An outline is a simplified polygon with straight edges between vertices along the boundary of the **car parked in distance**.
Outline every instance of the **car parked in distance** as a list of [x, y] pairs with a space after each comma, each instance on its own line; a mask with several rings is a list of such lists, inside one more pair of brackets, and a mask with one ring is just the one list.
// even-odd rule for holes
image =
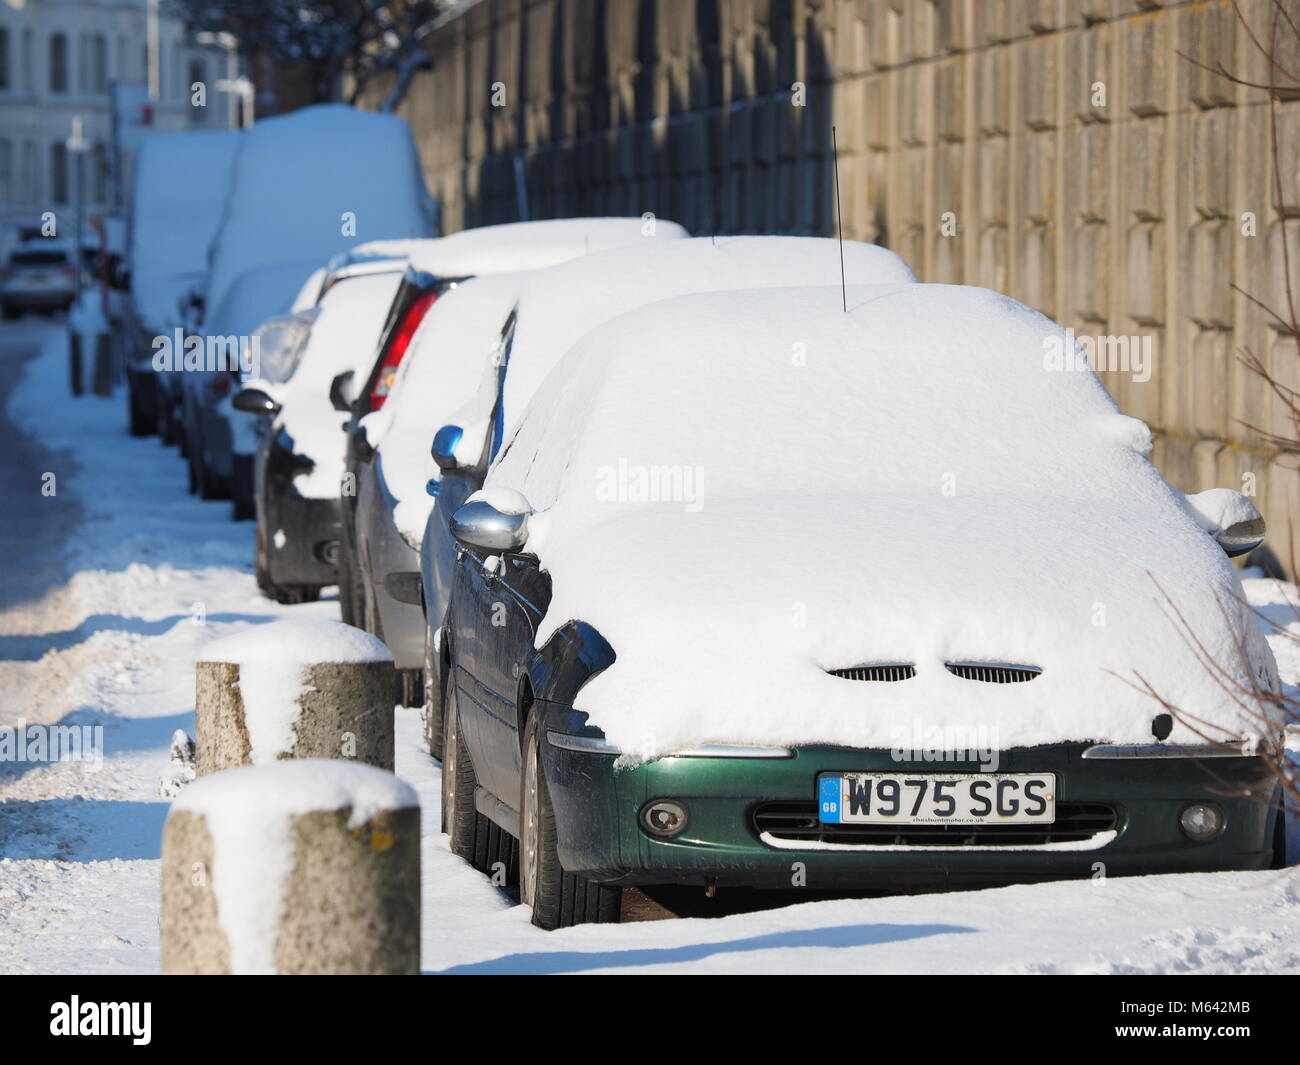
[[748, 236], [721, 238], [698, 238], [650, 247], [611, 251], [572, 261], [529, 277], [501, 338], [501, 356], [472, 399], [435, 434], [432, 450], [438, 477], [431, 483], [437, 490], [421, 542], [420, 567], [426, 633], [420, 643], [430, 651], [424, 665], [429, 699], [426, 715], [432, 752], [439, 750], [447, 654], [443, 638], [455, 561], [460, 549], [450, 531], [452, 514], [481, 485], [488, 466], [508, 438], [536, 388], [569, 348], [588, 331], [623, 313], [656, 301], [693, 292], [817, 286], [841, 282], [841, 265], [850, 283], [912, 283], [916, 275], [896, 253], [861, 242], [809, 237]]
[[236, 129], [152, 135], [144, 140], [136, 154], [126, 250], [129, 290], [125, 318], [127, 396], [129, 425], [133, 436], [158, 432], [168, 444], [180, 442], [180, 372], [154, 370], [155, 337], [171, 338], [177, 328], [183, 326], [182, 305], [188, 291], [202, 284], [207, 270], [209, 247], [220, 221], [240, 134]]
[[232, 401], [235, 409], [257, 418], [259, 441], [254, 460], [254, 494], [256, 513], [256, 571], [259, 590], [282, 604], [316, 600], [322, 588], [336, 583], [339, 534], [339, 503], [345, 417], [334, 407], [329, 388], [335, 377], [368, 362], [400, 278], [401, 261], [390, 259], [390, 269], [339, 280], [321, 298], [301, 355], [291, 374], [281, 382], [250, 380]]
[[[344, 619], [381, 635], [391, 649], [403, 681], [404, 701], [418, 705], [424, 702], [425, 624], [419, 601], [418, 542], [399, 535], [392, 518], [394, 503], [374, 478], [375, 448], [379, 441], [383, 411], [422, 319], [452, 287], [470, 278], [524, 273], [613, 248], [635, 248], [682, 241], [689, 234], [675, 222], [637, 218], [577, 218], [506, 224], [463, 231], [412, 250], [406, 275], [395, 301], [377, 358], [355, 392], [346, 463], [358, 494], [344, 499], [343, 534], [340, 570], [340, 600]], [[466, 348], [422, 348], [422, 358], [467, 359], [480, 367], [501, 330], [505, 312], [493, 312], [481, 324], [483, 344], [476, 339]], [[432, 431], [453, 408], [446, 405], [448, 396], [411, 397], [424, 411], [416, 416], [426, 428], [426, 438], [410, 461], [427, 462]], [[387, 452], [390, 471], [397, 462], [397, 444]]]
[[25, 312], [50, 313], [67, 310], [74, 300], [76, 291], [76, 268], [70, 243], [54, 238], [37, 238], [12, 245], [0, 267], [0, 311], [5, 319], [15, 318]]
[[[401, 118], [329, 103], [262, 120], [242, 133], [223, 219], [212, 242], [211, 263], [202, 300], [204, 319], [198, 330], [208, 338], [237, 337], [242, 343], [266, 319], [288, 312], [314, 270], [364, 240], [428, 238], [434, 235], [437, 211], [423, 183], [410, 127]], [[232, 380], [186, 374], [188, 417], [197, 422], [200, 447], [194, 481], [219, 493], [233, 494], [237, 513], [246, 517], [252, 510], [252, 462], [257, 440], [251, 421], [231, 408]]]
[[[1150, 463], [1147, 426], [1121, 414], [1081, 354], [1063, 372], [1044, 352], [1079, 353], [1072, 336], [1033, 310], [986, 289], [908, 285], [704, 294], [653, 303], [585, 336], [542, 383], [478, 492], [451, 519], [459, 545], [449, 621], [443, 812], [453, 851], [485, 870], [518, 854], [520, 897], [541, 927], [615, 919], [624, 885], [787, 888], [796, 862], [811, 890], [886, 890], [1068, 878], [1145, 873], [1267, 868], [1275, 859], [1277, 778], [1263, 752], [1279, 753], [1283, 726], [1271, 705], [1245, 705], [1235, 693], [1279, 690], [1276, 665], [1226, 555], [1260, 543], [1259, 514], [1239, 492], [1188, 506]], [[1171, 602], [1215, 667], [1207, 668], [1167, 608]]]

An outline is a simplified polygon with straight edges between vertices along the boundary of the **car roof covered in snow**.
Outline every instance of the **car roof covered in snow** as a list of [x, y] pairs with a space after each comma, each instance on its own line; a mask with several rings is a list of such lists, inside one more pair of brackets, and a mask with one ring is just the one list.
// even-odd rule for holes
[[[1136, 669], [1164, 698], [1233, 735], [1260, 735], [1259, 717], [1238, 712], [1172, 622], [1160, 589], [1168, 591], [1210, 655], [1246, 687], [1252, 682], [1236, 640], [1263, 641], [1239, 597], [1236, 573], [1146, 457], [1151, 437], [1144, 424], [1121, 414], [1066, 332], [1034, 310], [991, 291], [956, 286], [910, 284], [848, 289], [848, 314], [835, 288], [702, 294], [651, 304], [594, 330], [568, 354], [543, 386], [485, 481], [484, 497], [516, 510], [519, 493], [532, 509], [527, 546], [552, 577], [553, 597], [535, 638], [539, 648], [570, 619], [588, 621], [612, 644], [617, 661], [583, 687], [576, 707], [634, 760], [706, 742], [895, 748], [899, 728], [917, 722], [984, 735], [994, 750], [1070, 741], [1146, 743], [1161, 705], [1132, 681]], [[1027, 684], [978, 684], [946, 669], [953, 662], [1024, 663], [1041, 672]], [[835, 667], [914, 663], [916, 676], [897, 684], [856, 683], [829, 674]], [[1191, 727], [1177, 723], [1171, 742], [1198, 742]]]
[[311, 278], [316, 260], [302, 260], [264, 264], [249, 269], [236, 276], [226, 288], [225, 296], [220, 303], [207, 309], [202, 330], [204, 334], [226, 336], [249, 336], [264, 322], [273, 317], [291, 312], [297, 295]]
[[428, 238], [433, 232], [433, 208], [420, 173], [418, 158], [409, 126], [398, 116], [359, 111], [343, 104], [317, 105], [263, 120], [244, 132], [225, 215], [214, 241], [207, 305], [219, 303], [237, 275], [252, 267], [290, 260], [311, 260], [313, 268], [364, 239]]
[[[622, 249], [566, 263], [530, 277], [521, 294], [517, 329], [511, 350], [504, 388], [504, 419], [509, 427], [553, 366], [583, 334], [620, 314], [649, 303], [694, 292], [839, 284], [841, 277], [841, 247], [835, 239], [812, 237], [743, 236], [720, 238], [695, 238], [670, 244]], [[878, 246], [855, 241], [843, 242], [844, 275], [850, 285], [915, 282], [915, 274], [899, 255]]]
[[540, 269], [583, 256], [626, 246], [649, 244], [655, 241], [678, 241], [690, 235], [677, 223], [659, 219], [649, 221], [639, 218], [571, 218], [512, 223], [463, 230], [419, 248], [411, 256], [412, 268], [437, 276], [452, 278]]

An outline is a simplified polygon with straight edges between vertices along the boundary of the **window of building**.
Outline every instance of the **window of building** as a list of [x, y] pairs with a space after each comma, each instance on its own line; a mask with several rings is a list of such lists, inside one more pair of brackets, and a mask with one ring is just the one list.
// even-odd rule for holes
[[107, 157], [106, 149], [104, 143], [95, 143], [89, 157], [88, 164], [90, 168], [89, 183], [92, 203], [103, 204], [108, 201], [108, 180]]
[[21, 60], [23, 74], [22, 89], [29, 94], [34, 93], [35, 89], [34, 63], [33, 52], [33, 31], [29, 28], [25, 28], [22, 37]]
[[68, 155], [65, 143], [58, 141], [51, 146], [50, 161], [50, 197], [53, 203], [62, 205], [69, 204], [69, 188]]
[[0, 91], [8, 90], [11, 86], [10, 63], [10, 38], [8, 29], [0, 27]]
[[66, 93], [68, 89], [68, 43], [66, 35], [62, 33], [55, 33], [50, 37], [49, 51], [50, 55], [49, 86], [52, 93]]
[[13, 144], [6, 138], [0, 138], [0, 203], [8, 204], [14, 201]]
[[108, 49], [106, 37], [101, 34], [96, 34], [90, 40], [90, 90], [97, 94], [107, 94], [109, 78], [108, 71]]
[[26, 140], [23, 145], [21, 173], [21, 193], [24, 204], [34, 205], [39, 202], [39, 190], [37, 164], [37, 147], [35, 142], [31, 140]]

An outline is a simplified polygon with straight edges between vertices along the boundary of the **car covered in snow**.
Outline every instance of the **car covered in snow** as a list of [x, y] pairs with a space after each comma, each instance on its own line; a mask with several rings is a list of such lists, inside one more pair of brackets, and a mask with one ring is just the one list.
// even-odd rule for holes
[[428, 737], [433, 751], [439, 749], [446, 658], [443, 636], [458, 545], [450, 533], [451, 515], [482, 484], [485, 471], [506, 440], [534, 391], [567, 350], [588, 331], [626, 311], [663, 299], [695, 292], [827, 285], [841, 282], [841, 269], [853, 284], [915, 282], [913, 271], [896, 253], [872, 244], [813, 237], [744, 236], [720, 238], [695, 238], [652, 247], [610, 251], [564, 264], [529, 277], [501, 334], [499, 356], [484, 374], [474, 395], [435, 434], [432, 448], [435, 473], [428, 486], [436, 498], [427, 512], [420, 557], [423, 608]]
[[[261, 121], [242, 133], [223, 219], [212, 243], [211, 263], [203, 298], [204, 319], [199, 329], [206, 339], [247, 341], [262, 321], [290, 311], [304, 283], [320, 265], [364, 240], [428, 238], [434, 234], [437, 211], [421, 177], [415, 145], [408, 124], [398, 116], [363, 112], [344, 105], [317, 105]], [[187, 416], [200, 426], [197, 483], [217, 492], [234, 491], [238, 511], [245, 514], [252, 505], [252, 456], [258, 439], [249, 419], [236, 415], [229, 403], [238, 374], [207, 366], [204, 372], [184, 375], [188, 400]]]
[[[367, 375], [359, 375], [346, 461], [357, 494], [345, 500], [339, 595], [344, 619], [382, 637], [392, 650], [403, 682], [403, 700], [417, 705], [424, 702], [425, 622], [421, 607], [418, 552], [427, 502], [425, 484], [437, 484], [438, 469], [428, 460], [433, 432], [466, 398], [489, 370], [510, 305], [499, 288], [473, 287], [474, 297], [457, 296], [451, 316], [437, 315], [418, 347], [419, 360], [458, 361], [446, 378], [439, 367], [431, 367], [432, 381], [421, 371], [401, 409], [401, 427], [380, 461], [376, 450], [398, 414], [387, 406], [425, 319], [452, 290], [470, 279], [509, 274], [512, 292], [526, 273], [615, 248], [639, 248], [680, 241], [689, 235], [675, 222], [637, 218], [559, 218], [464, 230], [411, 250], [407, 272], [391, 313], [384, 340]], [[422, 468], [428, 471], [413, 494], [410, 474]], [[402, 528], [393, 520], [400, 502], [404, 502]], [[466, 298], [474, 300], [479, 316], [467, 312]]]
[[368, 365], [401, 277], [402, 260], [387, 260], [387, 271], [370, 270], [360, 275], [337, 279], [320, 298], [299, 356], [287, 377], [280, 381], [250, 380], [231, 402], [236, 410], [258, 417], [259, 432], [253, 467], [256, 520], [256, 575], [260, 591], [279, 602], [296, 603], [315, 600], [323, 587], [336, 583], [344, 425], [346, 420], [335, 407], [330, 387], [336, 376]]
[[541, 927], [617, 918], [621, 887], [642, 884], [862, 890], [1266, 867], [1274, 860], [1276, 778], [1263, 751], [1277, 752], [1281, 730], [1267, 693], [1278, 691], [1277, 667], [1226, 555], [1260, 542], [1259, 514], [1244, 497], [1187, 501], [1150, 464], [1147, 426], [1120, 413], [1068, 332], [1016, 301], [980, 288], [916, 284], [690, 295], [630, 312], [580, 340], [539, 387], [476, 494], [452, 516], [458, 544], [449, 626], [442, 811], [453, 850], [483, 869], [518, 858], [521, 897]]
[[144, 139], [136, 155], [127, 240], [129, 283], [126, 374], [129, 422], [133, 434], [142, 435], [158, 430], [168, 443], [180, 442], [180, 398], [179, 373], [155, 371], [156, 337], [168, 337], [183, 323], [181, 306], [190, 291], [201, 285], [207, 273], [209, 246], [220, 222], [241, 132], [232, 129], [153, 135]]
[[76, 291], [76, 271], [70, 242], [52, 238], [37, 238], [11, 246], [0, 265], [0, 309], [7, 320], [26, 312], [50, 313], [60, 310], [66, 311], [72, 304]]

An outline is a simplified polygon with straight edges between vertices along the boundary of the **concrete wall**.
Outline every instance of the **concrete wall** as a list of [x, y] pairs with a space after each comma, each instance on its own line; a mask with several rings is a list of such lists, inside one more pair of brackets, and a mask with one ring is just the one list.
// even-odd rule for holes
[[[1296, 435], [1279, 402], [1236, 358], [1241, 348], [1259, 353], [1294, 387], [1300, 387], [1297, 351], [1232, 284], [1275, 305], [1284, 299], [1282, 240], [1272, 210], [1267, 104], [1260, 92], [1235, 86], [1179, 57], [1180, 51], [1264, 81], [1268, 69], [1224, 0], [1172, 3], [1144, 0], [481, 0], [427, 35], [434, 67], [416, 78], [401, 109], [415, 127], [430, 188], [443, 200], [447, 230], [516, 219], [516, 159], [524, 169], [532, 217], [655, 212], [697, 232], [834, 233], [831, 127], [835, 126], [845, 235], [886, 244], [907, 257], [923, 280], [980, 284], [1010, 293], [1087, 336], [1135, 337], [1151, 346], [1151, 376], [1107, 370], [1102, 377], [1120, 404], [1158, 432], [1156, 459], [1173, 483], [1190, 490], [1222, 485], [1251, 491], [1269, 520], [1274, 548], [1289, 564], [1288, 522], [1300, 516], [1300, 457], [1269, 445], [1266, 434]], [[1286, 208], [1300, 213], [1300, 102], [1279, 106]], [[1266, 31], [1271, 0], [1241, 0], [1249, 21]], [[1300, 223], [1292, 223], [1292, 256], [1300, 283]], [[1300, 2], [1286, 0], [1298, 24]]]

